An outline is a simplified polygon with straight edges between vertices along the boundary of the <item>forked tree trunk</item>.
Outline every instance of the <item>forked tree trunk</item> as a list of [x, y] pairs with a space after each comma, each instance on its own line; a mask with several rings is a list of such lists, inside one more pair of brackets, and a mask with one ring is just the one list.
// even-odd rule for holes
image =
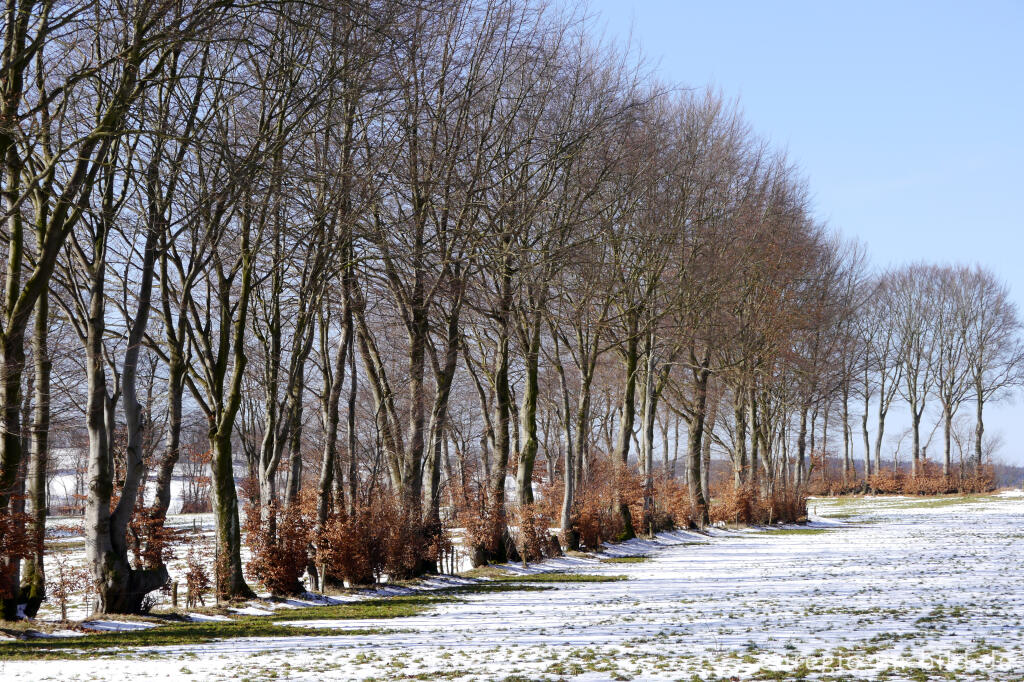
[[[113, 439], [115, 428], [115, 400], [108, 393], [105, 369], [106, 361], [103, 344], [105, 324], [104, 259], [99, 254], [91, 276], [90, 301], [86, 329], [86, 349], [88, 389], [86, 410], [89, 441], [89, 490], [84, 527], [86, 544], [86, 556], [98, 595], [101, 613], [139, 613], [147, 594], [167, 583], [168, 573], [164, 567], [137, 570], [132, 568], [128, 560], [127, 529], [133, 514], [144, 465], [142, 458], [142, 411], [136, 397], [135, 384], [138, 348], [148, 315], [148, 298], [152, 275], [154, 243], [147, 237], [146, 263], [143, 268], [143, 282], [138, 314], [131, 327], [122, 376], [122, 389], [128, 438], [125, 456], [126, 468], [117, 506], [112, 513], [110, 508], [114, 492]], [[147, 265], [150, 281], [146, 282]]]
[[461, 305], [460, 300], [449, 316], [444, 351], [444, 365], [435, 368], [435, 396], [432, 408], [429, 433], [431, 434], [430, 451], [428, 456], [426, 477], [428, 510], [425, 517], [428, 522], [435, 525], [440, 523], [441, 475], [444, 443], [447, 436], [447, 426], [448, 406], [451, 388], [457, 366], [461, 334], [459, 325]]
[[47, 485], [48, 439], [50, 424], [50, 384], [52, 363], [49, 356], [47, 339], [48, 325], [48, 293], [44, 292], [38, 299], [36, 306], [33, 341], [33, 353], [35, 365], [34, 387], [35, 391], [33, 422], [30, 443], [30, 457], [28, 465], [28, 497], [32, 506], [29, 530], [29, 536], [32, 542], [32, 556], [27, 559], [23, 571], [21, 587], [21, 599], [26, 617], [34, 619], [45, 596], [44, 543], [47, 512]]
[[522, 406], [519, 412], [521, 429], [524, 436], [524, 441], [519, 457], [519, 465], [517, 473], [517, 497], [520, 505], [528, 505], [534, 502], [532, 479], [535, 461], [538, 450], [537, 423], [537, 407], [539, 392], [538, 369], [540, 352], [541, 313], [539, 309], [533, 312], [528, 337], [528, 345], [525, 352], [525, 386], [522, 399]]
[[697, 524], [703, 526], [709, 523], [707, 499], [704, 494], [701, 483], [702, 478], [701, 469], [701, 455], [706, 415], [708, 384], [710, 373], [706, 368], [701, 367], [693, 371], [694, 378], [693, 389], [694, 387], [693, 411], [688, 420], [688, 450], [687, 454], [688, 472], [688, 484], [691, 506], [697, 515]]
[[[623, 353], [623, 359], [625, 374], [625, 381], [620, 411], [620, 422], [616, 440], [615, 453], [612, 464], [621, 476], [627, 471], [630, 446], [634, 428], [635, 408], [636, 377], [639, 361], [639, 345], [635, 325], [631, 325]], [[616, 488], [615, 497], [615, 506], [623, 527], [619, 540], [633, 539], [636, 535], [627, 501], [623, 500]]]
[[154, 515], [158, 518], [165, 518], [171, 503], [171, 487], [174, 469], [180, 458], [180, 443], [182, 423], [182, 410], [186, 365], [180, 349], [172, 344], [169, 349], [167, 391], [168, 411], [164, 453], [158, 465], [155, 488]]

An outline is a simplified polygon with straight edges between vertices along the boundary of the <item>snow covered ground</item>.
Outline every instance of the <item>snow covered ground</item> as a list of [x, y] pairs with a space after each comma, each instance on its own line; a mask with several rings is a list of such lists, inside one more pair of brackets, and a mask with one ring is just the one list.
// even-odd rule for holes
[[200, 645], [118, 652], [115, 658], [62, 661], [4, 661], [0, 643], [0, 679], [305, 679], [662, 679], [1024, 679], [1024, 495], [1017, 493], [963, 499], [877, 498], [810, 501], [813, 524], [779, 531], [676, 532], [611, 548], [605, 556], [641, 554], [650, 558], [638, 563], [608, 563], [586, 558], [557, 559], [529, 569], [629, 576], [620, 582], [551, 584], [547, 591], [514, 591], [464, 595], [463, 601], [439, 605], [420, 615], [399, 619], [289, 622], [285, 624], [360, 630], [377, 627], [391, 633], [237, 639]]

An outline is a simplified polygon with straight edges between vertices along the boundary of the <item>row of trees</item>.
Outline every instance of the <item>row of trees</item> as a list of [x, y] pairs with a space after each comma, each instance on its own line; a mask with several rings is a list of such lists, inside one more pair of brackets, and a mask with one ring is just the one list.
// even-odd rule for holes
[[632, 536], [636, 503], [622, 482], [638, 467], [642, 514], [654, 516], [658, 445], [663, 479], [673, 479], [682, 448], [689, 519], [708, 521], [710, 452], [714, 444], [732, 457], [734, 486], [760, 498], [802, 493], [816, 439], [841, 404], [846, 457], [851, 457], [850, 405], [856, 396], [880, 406], [878, 438], [894, 395], [903, 392], [919, 420], [927, 399], [941, 399], [950, 417], [972, 394], [981, 406], [1014, 380], [1017, 321], [1004, 291], [984, 272], [914, 268], [869, 283], [862, 250], [824, 229], [809, 213], [804, 182], [786, 159], [752, 134], [734, 108], [714, 93], [683, 91], [650, 78], [631, 55], [595, 41], [581, 16], [519, 0], [289, 2], [21, 2], [6, 8], [2, 61], [4, 246], [8, 263], [0, 340], [0, 519], [4, 551], [0, 591], [4, 617], [35, 613], [45, 594], [43, 551], [48, 440], [55, 416], [84, 425], [88, 443], [87, 559], [103, 612], [131, 612], [168, 579], [163, 551], [129, 552], [141, 518], [154, 539], [171, 505], [171, 485], [185, 442], [199, 429], [209, 451], [219, 590], [227, 598], [247, 598], [237, 482], [249, 479], [250, 532], [263, 552], [293, 546], [283, 514], [312, 498], [312, 542], [383, 499], [394, 507], [389, 520], [427, 543], [465, 509], [487, 522], [470, 539], [478, 562], [509, 557], [508, 506], [530, 509], [542, 479], [560, 499], [557, 523], [570, 546], [578, 542], [581, 512], [604, 482], [616, 536]]
[[[866, 477], [881, 470], [883, 437], [890, 408], [901, 399], [906, 407], [911, 438], [911, 473], [918, 476], [925, 453], [922, 443], [922, 420], [928, 408], [935, 405], [941, 414], [935, 428], [942, 427], [942, 475], [949, 478], [952, 468], [952, 439], [955, 417], [965, 404], [974, 403], [974, 430], [970, 459], [975, 470], [982, 466], [985, 455], [984, 406], [1008, 395], [1024, 380], [1024, 347], [1020, 339], [1021, 324], [1007, 288], [989, 272], [980, 268], [918, 264], [890, 271], [866, 283], [861, 301], [850, 320], [851, 346], [843, 352], [839, 368], [844, 377], [841, 388], [844, 472], [852, 473], [853, 434], [850, 422], [851, 404], [859, 401]], [[873, 456], [868, 425], [872, 406], [877, 420]]]

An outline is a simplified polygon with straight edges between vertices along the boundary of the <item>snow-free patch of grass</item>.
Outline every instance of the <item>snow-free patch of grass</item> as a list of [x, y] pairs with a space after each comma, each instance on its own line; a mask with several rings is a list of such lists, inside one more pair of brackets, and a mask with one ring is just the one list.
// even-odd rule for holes
[[236, 638], [267, 637], [291, 637], [305, 635], [373, 635], [387, 632], [386, 628], [338, 629], [309, 628], [281, 625], [282, 622], [307, 620], [312, 618], [342, 621], [356, 619], [390, 619], [414, 616], [439, 604], [456, 601], [454, 595], [407, 595], [389, 598], [285, 610], [273, 613], [273, 619], [259, 616], [238, 616], [227, 620], [167, 621], [154, 628], [159, 619], [148, 619], [150, 627], [107, 631], [85, 637], [63, 638], [33, 638], [0, 644], [0, 657], [11, 660], [20, 659], [70, 658], [115, 654], [124, 648], [191, 645]]
[[762, 531], [762, 534], [772, 536], [795, 535], [817, 535], [829, 532], [834, 529], [828, 528], [773, 528]]

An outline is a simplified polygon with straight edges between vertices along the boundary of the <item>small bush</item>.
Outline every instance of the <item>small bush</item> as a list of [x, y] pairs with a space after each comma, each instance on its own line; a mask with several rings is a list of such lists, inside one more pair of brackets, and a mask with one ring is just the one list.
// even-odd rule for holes
[[205, 606], [204, 595], [211, 589], [213, 582], [207, 567], [207, 561], [209, 552], [205, 545], [194, 539], [189, 545], [186, 557], [186, 608], [193, 608], [199, 605]]
[[464, 529], [464, 544], [471, 554], [473, 567], [477, 567], [494, 561], [499, 562], [517, 559], [516, 549], [509, 532], [507, 515], [504, 505], [495, 505], [490, 503], [482, 486], [468, 499], [464, 499], [456, 517], [457, 521]]
[[304, 513], [305, 506], [301, 500], [281, 513], [278, 505], [274, 502], [262, 517], [258, 507], [247, 505], [247, 541], [253, 556], [246, 566], [247, 570], [275, 596], [295, 595], [304, 592], [301, 578], [309, 563], [309, 548], [313, 523], [309, 514]]
[[695, 523], [695, 515], [690, 502], [688, 485], [679, 480], [662, 475], [655, 478], [655, 493], [654, 497], [657, 507], [654, 519], [655, 525], [655, 530], [663, 530], [692, 527]]
[[71, 561], [67, 555], [60, 553], [55, 553], [53, 568], [48, 571], [47, 592], [59, 605], [62, 621], [67, 621], [67, 609], [71, 596], [80, 592], [88, 592], [91, 585], [90, 573], [82, 564]]
[[521, 559], [525, 561], [536, 561], [541, 560], [551, 555], [550, 532], [551, 520], [538, 505], [521, 505], [514, 509], [513, 518], [515, 529], [513, 538]]
[[763, 515], [763, 504], [756, 486], [750, 483], [737, 486], [732, 482], [728, 482], [716, 487], [712, 491], [712, 498], [709, 508], [709, 517], [712, 522], [721, 522], [739, 524], [759, 523]]
[[12, 573], [15, 565], [13, 561], [27, 558], [32, 555], [35, 543], [42, 538], [33, 538], [28, 529], [30, 519], [29, 515], [15, 510], [13, 499], [6, 508], [0, 509], [0, 598], [8, 599], [13, 597], [12, 586], [16, 584], [17, 576]]
[[342, 511], [329, 517], [316, 541], [316, 562], [323, 572], [325, 580], [361, 585], [373, 584], [380, 581], [385, 574], [391, 579], [405, 579], [423, 574], [431, 563], [435, 567], [441, 564], [452, 550], [451, 540], [441, 523], [424, 524], [417, 516], [408, 514], [390, 499], [379, 497], [370, 502], [357, 506], [351, 516]]
[[644, 485], [643, 478], [623, 466], [615, 466], [605, 461], [597, 461], [592, 467], [589, 476], [577, 492], [576, 505], [573, 516], [573, 524], [582, 546], [593, 549], [599, 547], [604, 541], [620, 539], [626, 532], [618, 506], [619, 502], [625, 502], [629, 509], [634, 525], [642, 524], [644, 512]]
[[174, 557], [174, 546], [183, 538], [184, 530], [166, 527], [164, 517], [156, 508], [139, 505], [129, 524], [128, 531], [128, 540], [138, 566], [155, 567], [164, 565]]
[[736, 487], [732, 481], [713, 488], [709, 513], [710, 521], [715, 522], [746, 524], [763, 524], [795, 522], [806, 518], [806, 495], [801, 491], [788, 488], [784, 490], [777, 486], [766, 496], [757, 486], [750, 482]]

